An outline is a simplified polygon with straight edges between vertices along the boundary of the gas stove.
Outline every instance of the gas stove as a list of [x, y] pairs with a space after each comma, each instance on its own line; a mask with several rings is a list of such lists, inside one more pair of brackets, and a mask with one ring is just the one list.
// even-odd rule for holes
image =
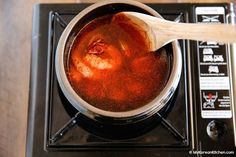
[[[182, 50], [183, 68], [179, 85], [173, 97], [162, 110], [146, 120], [129, 125], [123, 125], [103, 124], [87, 118], [78, 112], [68, 101], [59, 87], [55, 73], [55, 54], [58, 41], [63, 31], [71, 19], [90, 4], [37, 4], [34, 9], [33, 24], [32, 47], [31, 79], [29, 109], [27, 145], [26, 156], [31, 157], [45, 156], [49, 157], [72, 156], [169, 156], [203, 156], [223, 154], [229, 156], [234, 156], [236, 152], [234, 107], [232, 92], [230, 52], [227, 45], [214, 42], [186, 41], [182, 40], [179, 41]], [[166, 19], [174, 21], [197, 23], [226, 23], [227, 17], [229, 10], [228, 4], [146, 4], [158, 12]]]

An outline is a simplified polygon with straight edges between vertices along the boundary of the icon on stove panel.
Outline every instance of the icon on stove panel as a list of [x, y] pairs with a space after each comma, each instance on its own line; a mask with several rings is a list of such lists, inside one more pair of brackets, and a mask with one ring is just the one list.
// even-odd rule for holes
[[207, 45], [217, 45], [218, 43], [214, 41], [207, 41]]
[[204, 55], [203, 58], [203, 62], [213, 62], [214, 60], [212, 55]]
[[203, 41], [199, 42], [200, 45], [204, 45], [206, 42], [207, 41]]
[[224, 62], [224, 60], [223, 55], [214, 55], [214, 62]]
[[211, 16], [202, 15], [202, 22], [219, 22], [219, 15]]
[[204, 48], [203, 50], [203, 54], [206, 55], [213, 55], [213, 51], [212, 48]]
[[203, 62], [214, 62], [212, 61], [217, 62], [224, 62], [224, 60], [223, 55], [203, 55]]
[[204, 91], [203, 94], [203, 98], [204, 98], [206, 102], [203, 103], [203, 108], [215, 108], [214, 103], [218, 97], [218, 92], [215, 93], [215, 95], [211, 94], [213, 93], [209, 93], [206, 95]]
[[219, 69], [218, 66], [211, 66], [213, 65], [209, 66], [208, 71], [210, 73], [219, 73]]
[[[202, 41], [198, 43], [200, 44], [198, 45], [204, 46], [202, 45], [210, 47], [215, 47], [219, 45], [222, 45], [222, 43], [219, 43], [215, 41]], [[224, 43], [223, 42], [223, 44], [224, 44]]]

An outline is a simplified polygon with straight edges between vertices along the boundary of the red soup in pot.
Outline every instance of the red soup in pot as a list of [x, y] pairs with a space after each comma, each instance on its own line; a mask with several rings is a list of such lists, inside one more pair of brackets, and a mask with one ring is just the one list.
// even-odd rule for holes
[[109, 15], [97, 18], [89, 23], [77, 34], [70, 50], [69, 67], [67, 72], [67, 76], [72, 87], [80, 97], [95, 107], [103, 110], [117, 112], [133, 110], [145, 105], [155, 98], [161, 91], [164, 87], [168, 79], [170, 70], [170, 62], [165, 49], [161, 49], [155, 52], [149, 52], [150, 43], [145, 32], [123, 15], [121, 14], [118, 16]]

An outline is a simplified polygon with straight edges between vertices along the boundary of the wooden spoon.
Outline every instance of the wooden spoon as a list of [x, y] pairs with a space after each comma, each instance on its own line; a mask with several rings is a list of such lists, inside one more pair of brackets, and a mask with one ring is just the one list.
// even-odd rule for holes
[[134, 12], [120, 12], [122, 13], [117, 13], [123, 15], [130, 19], [133, 23], [138, 25], [138, 27], [143, 28], [141, 29], [146, 30], [146, 32], [151, 42], [151, 51], [154, 51], [160, 48], [174, 40], [179, 39], [184, 39], [204, 41], [213, 41], [221, 43], [231, 43], [236, 42], [236, 26], [234, 26], [227, 24], [206, 24], [180, 23], [174, 22], [148, 15], [140, 13]]

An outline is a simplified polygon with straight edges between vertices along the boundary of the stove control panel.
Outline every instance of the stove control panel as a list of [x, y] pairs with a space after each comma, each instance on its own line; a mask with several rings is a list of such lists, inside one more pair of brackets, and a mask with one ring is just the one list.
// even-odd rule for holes
[[[230, 68], [230, 54], [227, 48], [228, 44], [220, 43], [213, 41], [196, 41], [196, 53], [197, 62], [195, 65], [198, 70], [196, 73], [198, 73], [198, 90], [196, 92], [197, 97], [199, 98], [196, 106], [197, 114], [197, 118], [198, 150], [204, 149], [208, 151], [220, 150], [233, 149], [235, 148], [234, 134], [232, 97], [231, 89], [232, 87], [230, 79], [231, 79]], [[219, 6], [195, 6], [195, 23], [213, 24], [211, 23], [217, 24], [226, 23], [227, 6]]]
[[[229, 65], [229, 61], [227, 49], [227, 45], [211, 41], [203, 42], [205, 41], [199, 41], [197, 47], [198, 51], [199, 81], [200, 88], [201, 110], [201, 114], [202, 118], [207, 118], [205, 119], [214, 118], [222, 118], [226, 119], [232, 117], [231, 105], [230, 90]], [[225, 7], [196, 7], [196, 22], [199, 23], [209, 24], [212, 23], [225, 23]]]

